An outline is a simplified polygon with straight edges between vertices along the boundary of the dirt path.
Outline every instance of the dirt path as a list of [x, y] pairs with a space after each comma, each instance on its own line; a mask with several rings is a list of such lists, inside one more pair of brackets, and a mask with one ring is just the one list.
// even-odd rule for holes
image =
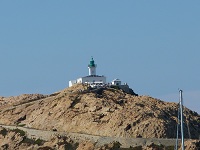
[[66, 136], [72, 139], [73, 141], [78, 142], [85, 141], [87, 140], [92, 142], [97, 143], [97, 146], [101, 146], [112, 142], [114, 141], [118, 141], [121, 145], [122, 148], [128, 148], [131, 146], [133, 147], [141, 145], [141, 146], [148, 145], [152, 143], [156, 144], [157, 145], [174, 146], [175, 144], [175, 139], [161, 139], [151, 138], [147, 139], [143, 138], [132, 138], [114, 137], [106, 137], [90, 135], [77, 133], [58, 132], [56, 131], [48, 131], [33, 129], [28, 128], [24, 127], [9, 126], [5, 125], [0, 125], [1, 126], [5, 128], [11, 129], [15, 129], [17, 128], [26, 132], [28, 138], [34, 138], [38, 139], [39, 138], [48, 141], [53, 137], [56, 135], [65, 136]]

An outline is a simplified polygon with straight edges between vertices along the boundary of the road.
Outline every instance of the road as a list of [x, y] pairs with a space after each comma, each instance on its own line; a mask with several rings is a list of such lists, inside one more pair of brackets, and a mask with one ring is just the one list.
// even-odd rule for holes
[[104, 145], [112, 142], [115, 141], [119, 142], [121, 144], [121, 148], [127, 148], [131, 147], [149, 145], [152, 143], [156, 144], [157, 145], [174, 146], [175, 144], [175, 139], [165, 139], [159, 138], [161, 139], [155, 138], [133, 138], [115, 137], [108, 137], [91, 135], [78, 133], [71, 133], [65, 132], [51, 131], [39, 130], [30, 128], [14, 126], [4, 125], [0, 125], [1, 126], [8, 129], [15, 129], [17, 128], [21, 130], [25, 131], [28, 138], [33, 138], [37, 139], [39, 138], [48, 141], [52, 138], [57, 135], [61, 136], [65, 136], [70, 138], [75, 142], [79, 142], [88, 140], [94, 143], [97, 143], [96, 146], [102, 146]]

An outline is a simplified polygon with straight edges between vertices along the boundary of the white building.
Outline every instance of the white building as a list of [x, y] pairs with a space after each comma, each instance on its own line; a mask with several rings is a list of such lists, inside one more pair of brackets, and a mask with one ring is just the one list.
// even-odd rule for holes
[[96, 68], [97, 66], [94, 61], [93, 58], [91, 58], [90, 63], [88, 66], [89, 71], [89, 75], [84, 77], [78, 78], [79, 79], [69, 81], [69, 87], [70, 87], [75, 84], [80, 83], [88, 84], [92, 87], [97, 87], [102, 86], [106, 84], [106, 78], [107, 77], [103, 76], [96, 75]]
[[114, 79], [111, 83], [111, 85], [121, 85], [121, 80], [118, 79]]
[[111, 83], [112, 86], [117, 86], [124, 91], [128, 93], [130, 93], [130, 89], [127, 83], [124, 83], [123, 86], [120, 79], [114, 79]]

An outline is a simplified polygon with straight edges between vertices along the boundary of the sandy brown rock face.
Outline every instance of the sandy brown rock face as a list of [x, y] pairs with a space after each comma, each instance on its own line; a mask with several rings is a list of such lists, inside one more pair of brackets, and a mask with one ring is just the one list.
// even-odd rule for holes
[[94, 150], [95, 149], [95, 145], [92, 143], [88, 141], [86, 141], [81, 143], [80, 143], [77, 149], [78, 150]]
[[[23, 131], [13, 130], [8, 130], [4, 128], [0, 127], [0, 149], [3, 150], [8, 150], [27, 149], [31, 147], [31, 144], [32, 143], [28, 143], [24, 142], [25, 136]], [[34, 146], [34, 145], [32, 146], [33, 148]]]
[[19, 96], [4, 97], [0, 97], [0, 108], [8, 105], [17, 105], [21, 103], [21, 104], [24, 103], [30, 102], [36, 100], [47, 97], [46, 95], [38, 94], [23, 94]]
[[[185, 145], [185, 149], [192, 150], [199, 150], [200, 148], [200, 140], [188, 140], [184, 143]], [[179, 149], [181, 150], [181, 146]]]
[[[94, 90], [89, 89], [87, 86], [81, 85], [75, 85], [56, 94], [26, 103], [19, 103], [14, 106], [8, 106], [4, 105], [0, 112], [0, 124], [15, 125], [17, 124], [23, 126], [44, 130], [52, 130], [83, 133], [104, 136], [126, 137], [161, 138], [176, 138], [177, 110], [177, 104], [165, 102], [148, 96], [134, 96], [117, 89], [109, 88]], [[186, 121], [185, 126], [186, 135], [188, 138], [187, 122], [188, 124], [192, 138], [198, 138], [200, 134], [200, 116], [196, 113], [185, 108]]]

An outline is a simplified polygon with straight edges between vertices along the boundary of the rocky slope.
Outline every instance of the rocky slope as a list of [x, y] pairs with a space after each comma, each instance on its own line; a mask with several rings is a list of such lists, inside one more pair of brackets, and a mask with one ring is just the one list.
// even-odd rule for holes
[[46, 95], [38, 94], [25, 94], [18, 96], [4, 97], [0, 97], [0, 106], [4, 106], [20, 104], [24, 103], [29, 102], [40, 99], [47, 97]]
[[31, 139], [27, 137], [24, 131], [18, 129], [12, 130], [10, 130], [0, 127], [0, 149], [3, 150], [48, 150], [56, 150], [54, 149], [63, 150], [95, 150], [105, 150], [105, 148], [110, 149], [115, 148], [119, 148], [119, 146], [114, 143], [110, 143], [110, 144], [95, 148], [95, 145], [92, 143], [88, 141], [86, 141], [79, 143], [73, 143], [71, 139], [66, 137], [60, 137], [56, 136], [51, 139], [50, 141], [46, 141], [39, 139]]
[[[11, 130], [0, 127], [0, 149], [3, 150], [154, 150], [159, 149], [157, 150], [175, 149], [171, 146], [157, 145], [151, 142], [151, 143], [141, 146], [140, 145], [132, 147], [126, 148], [121, 148], [121, 144], [118, 142], [111, 142], [100, 146], [93, 142], [87, 140], [79, 142], [74, 142], [71, 138], [64, 136], [55, 136], [51, 138], [51, 139], [47, 141], [40, 139], [38, 139], [34, 138], [34, 139], [27, 137], [26, 133], [22, 130], [18, 129], [13, 129]], [[188, 150], [196, 150], [200, 149], [200, 140], [187, 140], [185, 143], [185, 149]], [[178, 148], [181, 150], [181, 147]]]
[[[4, 99], [1, 99], [0, 114], [0, 124], [25, 126], [26, 127], [44, 130], [52, 130], [81, 133], [104, 136], [119, 137], [132, 137], [155, 138], [176, 138], [177, 110], [177, 104], [166, 102], [147, 96], [136, 96], [128, 94], [119, 89], [109, 88], [104, 88], [93, 90], [84, 85], [76, 85], [74, 86], [48, 96], [38, 95], [38, 98], [27, 98], [16, 101], [11, 99], [9, 103]], [[192, 138], [199, 138], [200, 132], [200, 116], [196, 113], [186, 108], [184, 109], [185, 119], [184, 127], [186, 132], [184, 137], [189, 138], [188, 129], [189, 129]]]

